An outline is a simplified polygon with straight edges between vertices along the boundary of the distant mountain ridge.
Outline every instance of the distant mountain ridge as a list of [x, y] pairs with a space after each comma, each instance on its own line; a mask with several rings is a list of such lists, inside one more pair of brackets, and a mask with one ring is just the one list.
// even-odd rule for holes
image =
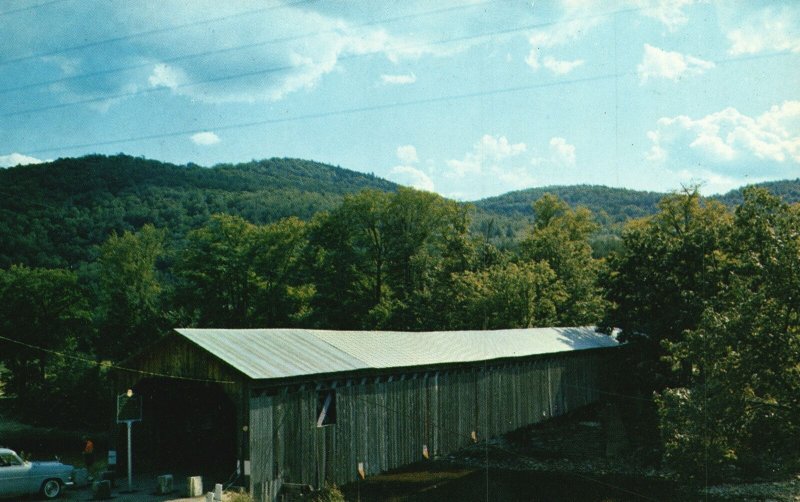
[[[289, 216], [310, 219], [315, 213], [334, 208], [346, 194], [365, 190], [396, 191], [399, 185], [375, 176], [313, 161], [277, 158], [238, 164], [222, 164], [207, 168], [191, 164], [183, 166], [119, 154], [115, 156], [94, 155], [78, 158], [60, 159], [49, 163], [0, 169], [0, 269], [16, 263], [46, 267], [81, 267], [95, 260], [99, 245], [113, 232], [134, 231], [149, 223], [169, 231], [171, 244], [178, 245], [190, 229], [201, 227], [213, 213], [236, 214], [254, 223], [265, 224]], [[584, 206], [592, 210], [602, 228], [600, 234], [617, 235], [625, 221], [654, 214], [659, 200], [666, 194], [600, 186], [578, 185], [532, 188], [472, 202], [476, 206], [474, 230], [500, 242], [513, 242], [526, 228], [533, 216], [531, 204], [546, 193], [553, 193], [573, 206]], [[789, 202], [800, 202], [800, 180], [788, 180], [760, 184]], [[716, 198], [730, 205], [741, 203], [741, 190], [735, 190]]]
[[[657, 203], [669, 193], [653, 192], [593, 185], [573, 185], [530, 188], [472, 202], [480, 209], [489, 214], [508, 217], [522, 217], [529, 218], [533, 216], [532, 203], [547, 193], [555, 194], [572, 206], [585, 206], [593, 212], [602, 226], [619, 225], [630, 219], [648, 216], [658, 212]], [[765, 188], [789, 203], [800, 203], [800, 179], [760, 183], [755, 185]], [[707, 198], [718, 200], [729, 206], [741, 204], [743, 187], [721, 195], [716, 195]]]
[[98, 246], [112, 233], [138, 229], [147, 223], [169, 229], [174, 240], [179, 240], [191, 229], [199, 227], [214, 213], [227, 213], [239, 215], [255, 223], [266, 223], [290, 216], [307, 219], [317, 212], [334, 208], [345, 194], [368, 189], [395, 191], [398, 185], [375, 176], [311, 161], [277, 158], [234, 165], [222, 164], [208, 168], [190, 164], [182, 166], [123, 155], [110, 156], [92, 155], [87, 157], [60, 159], [49, 163], [0, 169], [0, 267], [21, 263], [33, 266], [63, 267], [94, 261]]

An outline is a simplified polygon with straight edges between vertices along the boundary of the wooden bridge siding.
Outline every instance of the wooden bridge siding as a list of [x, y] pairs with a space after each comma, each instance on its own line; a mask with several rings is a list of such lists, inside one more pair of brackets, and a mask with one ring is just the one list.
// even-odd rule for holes
[[586, 352], [516, 363], [506, 363], [462, 369], [394, 376], [388, 379], [362, 378], [338, 381], [336, 388], [337, 424], [328, 427], [316, 428], [317, 390], [309, 385], [267, 397], [253, 397], [250, 401], [250, 424], [251, 480], [253, 485], [280, 477], [282, 481], [320, 486], [326, 478], [339, 484], [357, 480], [357, 464], [362, 461], [368, 476], [423, 459], [423, 445], [427, 445], [430, 455], [443, 455], [462, 448], [472, 442], [471, 435], [474, 430], [479, 440], [499, 435], [567, 412], [597, 400], [599, 395], [602, 352]]

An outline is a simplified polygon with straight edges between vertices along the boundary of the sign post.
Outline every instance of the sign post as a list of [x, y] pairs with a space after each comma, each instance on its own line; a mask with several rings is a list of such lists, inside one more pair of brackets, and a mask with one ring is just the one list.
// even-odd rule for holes
[[132, 426], [133, 422], [142, 421], [142, 415], [141, 396], [133, 396], [133, 390], [129, 389], [126, 393], [121, 394], [117, 396], [117, 423], [127, 423], [127, 460], [128, 482], [128, 491], [132, 493]]

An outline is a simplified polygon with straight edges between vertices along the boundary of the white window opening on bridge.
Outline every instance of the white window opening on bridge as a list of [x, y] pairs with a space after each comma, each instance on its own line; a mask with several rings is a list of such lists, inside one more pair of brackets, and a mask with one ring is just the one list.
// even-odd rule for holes
[[317, 427], [322, 427], [336, 424], [336, 395], [335, 390], [331, 389], [318, 392], [317, 409]]

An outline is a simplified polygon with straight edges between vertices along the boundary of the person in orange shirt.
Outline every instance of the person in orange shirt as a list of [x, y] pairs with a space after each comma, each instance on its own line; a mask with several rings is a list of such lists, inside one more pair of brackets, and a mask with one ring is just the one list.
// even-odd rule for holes
[[87, 469], [90, 469], [94, 462], [94, 444], [92, 440], [87, 436], [83, 437], [85, 443], [83, 453], [85, 464]]

